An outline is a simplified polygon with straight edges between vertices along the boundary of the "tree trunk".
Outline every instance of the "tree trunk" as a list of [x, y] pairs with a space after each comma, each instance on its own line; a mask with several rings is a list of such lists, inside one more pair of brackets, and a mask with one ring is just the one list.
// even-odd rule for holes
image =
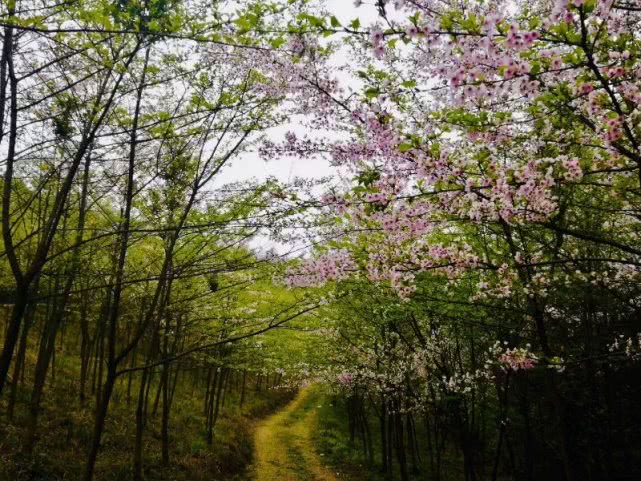
[[239, 406], [240, 404], [240, 409], [242, 409], [245, 399], [246, 380], [247, 372], [246, 370], [243, 370], [242, 383], [241, 388], [240, 401]]
[[148, 376], [148, 370], [143, 368], [139, 389], [138, 399], [136, 409], [136, 427], [133, 462], [133, 481], [143, 481], [143, 476], [142, 472], [143, 468], [142, 452], [143, 438], [146, 416], [145, 418], [146, 391]]
[[401, 479], [401, 481], [409, 481], [409, 474], [407, 466], [404, 437], [404, 427], [403, 418], [400, 409], [400, 404], [397, 400], [395, 407], [395, 411], [393, 416], [395, 421], [395, 439], [397, 459], [399, 464]]
[[[15, 406], [17, 396], [17, 390], [20, 380], [24, 378], [25, 364], [25, 360], [28, 341], [28, 335], [36, 314], [36, 306], [34, 303], [30, 303], [26, 309], [25, 316], [25, 321], [22, 326], [18, 351], [14, 365], [13, 375], [7, 409], [7, 415], [9, 419], [13, 419]], [[35, 281], [34, 285], [37, 286], [39, 282]]]
[[80, 374], [79, 399], [82, 406], [84, 406], [86, 399], [86, 381], [90, 366], [90, 358], [91, 358], [93, 342], [89, 334], [88, 315], [88, 309], [87, 300], [83, 298], [80, 316], [81, 341], [80, 354]]
[[169, 464], [169, 425], [170, 403], [170, 397], [169, 393], [170, 389], [169, 376], [169, 365], [165, 364], [163, 367], [162, 398], [163, 402], [162, 407], [161, 434], [161, 456], [162, 462], [165, 466]]
[[22, 319], [28, 304], [28, 286], [18, 286], [14, 305], [9, 323], [2, 353], [0, 355], [0, 399], [2, 394], [7, 378], [15, 346], [18, 340]]
[[387, 429], [386, 422], [387, 410], [386, 403], [383, 397], [381, 401], [380, 424], [381, 450], [381, 469], [383, 473], [388, 473], [389, 469], [388, 460], [387, 435]]
[[110, 401], [116, 379], [116, 366], [111, 364], [108, 368], [105, 383], [101, 391], [102, 395], [98, 404], [95, 419], [92, 440], [87, 459], [83, 481], [92, 481], [97, 457], [99, 451]]

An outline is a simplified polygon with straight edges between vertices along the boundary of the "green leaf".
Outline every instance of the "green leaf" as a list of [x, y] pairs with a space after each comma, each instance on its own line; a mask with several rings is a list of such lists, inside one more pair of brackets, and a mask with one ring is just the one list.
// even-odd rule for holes
[[278, 49], [287, 42], [285, 38], [281, 36], [282, 37], [273, 38], [275, 39], [270, 40], [270, 44], [274, 49]]
[[379, 89], [375, 87], [369, 87], [371, 88], [367, 88], [364, 93], [367, 98], [370, 99], [376, 98], [380, 93]]

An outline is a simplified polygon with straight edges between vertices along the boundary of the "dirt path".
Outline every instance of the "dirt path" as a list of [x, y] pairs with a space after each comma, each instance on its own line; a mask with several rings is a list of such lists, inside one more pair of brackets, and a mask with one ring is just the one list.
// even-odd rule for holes
[[311, 388], [304, 388], [285, 408], [261, 423], [256, 430], [255, 439], [255, 460], [253, 471], [255, 481], [338, 481], [336, 475], [330, 470], [322, 465], [321, 460], [315, 451], [311, 439], [311, 432], [316, 424], [317, 406], [321, 400], [319, 395]]

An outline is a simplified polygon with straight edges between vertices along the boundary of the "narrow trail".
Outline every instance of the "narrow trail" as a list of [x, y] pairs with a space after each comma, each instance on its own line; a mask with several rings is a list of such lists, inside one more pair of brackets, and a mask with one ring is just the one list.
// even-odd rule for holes
[[323, 466], [320, 459], [313, 446], [311, 438], [312, 431], [316, 425], [317, 406], [321, 399], [313, 388], [309, 387], [300, 391], [294, 400], [289, 403], [285, 408], [261, 423], [258, 427], [255, 434], [255, 460], [253, 468], [253, 481], [338, 481], [337, 476], [329, 469]]

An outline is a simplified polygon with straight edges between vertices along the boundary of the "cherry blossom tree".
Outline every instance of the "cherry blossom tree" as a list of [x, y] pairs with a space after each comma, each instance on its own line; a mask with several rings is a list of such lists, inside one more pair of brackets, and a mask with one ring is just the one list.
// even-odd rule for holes
[[[266, 152], [311, 157], [324, 156], [353, 174], [353, 188], [328, 192], [322, 202], [330, 226], [316, 233], [327, 241], [312, 257], [289, 270], [290, 285], [306, 287], [337, 281], [341, 286], [354, 280], [396, 290], [399, 302], [483, 306], [490, 315], [481, 321], [491, 335], [481, 342], [494, 354], [480, 375], [461, 365], [446, 380], [454, 388], [459, 378], [485, 384], [498, 365], [506, 381], [496, 388], [501, 416], [508, 412], [509, 378], [529, 377], [560, 426], [551, 432], [560, 470], [567, 480], [606, 469], [577, 450], [576, 443], [592, 442], [591, 434], [571, 427], [581, 378], [588, 375], [597, 390], [607, 390], [607, 371], [630, 365], [623, 346], [613, 347], [613, 335], [633, 339], [639, 330], [639, 194], [641, 190], [640, 109], [641, 66], [639, 56], [641, 15], [635, 2], [579, 1], [377, 2], [381, 21], [365, 29], [357, 19], [345, 27], [333, 21], [316, 26], [318, 30], [347, 37], [352, 73], [362, 84], [360, 91], [324, 90], [332, 109], [319, 109], [310, 121], [325, 128], [326, 136], [290, 137], [280, 144], [266, 144]], [[465, 321], [466, 311], [449, 316], [433, 315], [438, 323], [448, 326]], [[505, 445], [505, 427], [497, 434], [497, 459]], [[358, 377], [345, 368], [341, 380], [353, 384]], [[466, 464], [467, 479], [475, 479], [474, 467]], [[498, 460], [492, 471], [497, 478]]]

